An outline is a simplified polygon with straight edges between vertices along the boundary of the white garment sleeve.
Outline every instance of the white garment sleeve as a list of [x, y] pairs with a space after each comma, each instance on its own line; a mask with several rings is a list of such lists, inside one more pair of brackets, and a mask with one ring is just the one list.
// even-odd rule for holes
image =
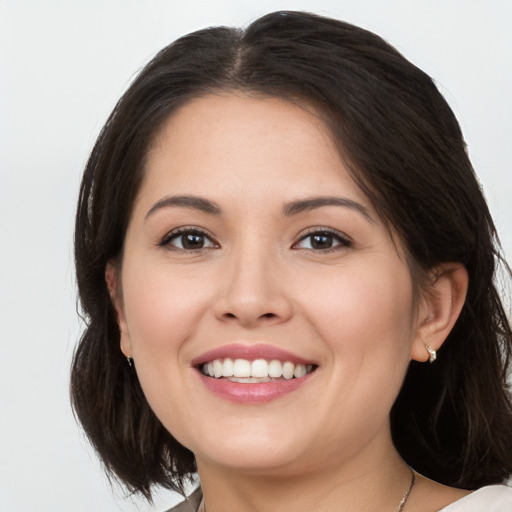
[[461, 499], [442, 509], [438, 512], [512, 512], [512, 488], [502, 485], [487, 486], [477, 490]]

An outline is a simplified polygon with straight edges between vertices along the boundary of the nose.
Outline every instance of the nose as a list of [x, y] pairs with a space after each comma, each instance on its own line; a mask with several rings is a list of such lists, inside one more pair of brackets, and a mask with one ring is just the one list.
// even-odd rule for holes
[[255, 328], [259, 326], [268, 326], [283, 323], [289, 320], [292, 315], [293, 307], [282, 271], [280, 271], [275, 258], [269, 257], [268, 252], [260, 249], [249, 249], [236, 251], [231, 258], [226, 260], [223, 274], [220, 278], [222, 284], [214, 306], [216, 318], [222, 322], [236, 324], [245, 328]]

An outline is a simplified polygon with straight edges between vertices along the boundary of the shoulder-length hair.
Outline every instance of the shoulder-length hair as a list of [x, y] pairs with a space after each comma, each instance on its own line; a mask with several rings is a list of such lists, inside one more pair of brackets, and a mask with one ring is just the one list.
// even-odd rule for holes
[[467, 154], [465, 143], [453, 113], [429, 77], [378, 36], [347, 23], [301, 12], [276, 12], [256, 20], [244, 30], [221, 27], [206, 29], [187, 35], [160, 51], [137, 77], [115, 107], [98, 138], [84, 172], [76, 218], [75, 253], [79, 297], [87, 326], [74, 355], [70, 391], [75, 412], [109, 473], [119, 478], [129, 489], [150, 498], [153, 484], [183, 491], [183, 482], [196, 471], [194, 455], [174, 439], [152, 412], [142, 392], [135, 371], [128, 366], [120, 350], [120, 334], [104, 277], [107, 262], [122, 258], [123, 243], [134, 199], [143, 178], [146, 150], [164, 121], [190, 99], [223, 89], [277, 97], [313, 106], [323, 117], [352, 176], [371, 201], [381, 218], [398, 234], [407, 251], [411, 273], [417, 279], [442, 262], [461, 262], [470, 276], [466, 303], [434, 366], [411, 362], [405, 382], [391, 413], [394, 444], [406, 462], [422, 474], [445, 484], [470, 489], [502, 481], [512, 473], [512, 412], [507, 380], [512, 343], [511, 328], [493, 281], [500, 247], [492, 220]]

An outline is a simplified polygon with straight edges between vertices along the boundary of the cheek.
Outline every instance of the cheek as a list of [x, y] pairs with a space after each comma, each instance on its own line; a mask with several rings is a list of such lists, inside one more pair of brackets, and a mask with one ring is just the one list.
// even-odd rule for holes
[[208, 288], [199, 286], [197, 281], [182, 277], [178, 272], [170, 272], [164, 268], [148, 265], [143, 273], [135, 267], [129, 268], [123, 274], [123, 287], [124, 309], [127, 322], [127, 328], [134, 355], [139, 367], [146, 362], [151, 365], [174, 364], [178, 362], [179, 351], [181, 346], [192, 334], [209, 301]]
[[414, 334], [415, 323], [412, 282], [408, 270], [400, 264], [388, 266], [365, 265], [354, 268], [345, 268], [322, 278], [306, 284], [305, 288], [310, 290], [303, 308], [308, 316], [308, 321], [313, 324], [331, 352], [336, 374], [347, 376], [351, 386], [360, 385], [364, 388], [366, 382], [373, 383], [377, 380], [393, 382], [399, 387], [410, 358], [410, 347]]
[[146, 265], [143, 272], [140, 265], [130, 266], [126, 262], [123, 271], [123, 294], [127, 331], [132, 349], [137, 375], [145, 396], [150, 406], [162, 422], [170, 431], [183, 434], [178, 438], [186, 440], [187, 425], [194, 420], [189, 416], [190, 404], [190, 394], [185, 384], [187, 374], [190, 370], [185, 361], [183, 348], [195, 334], [200, 320], [210, 300], [207, 296], [208, 290], [191, 281], [164, 267]]
[[316, 282], [322, 288], [315, 293], [310, 308], [315, 310], [317, 317], [325, 315], [324, 325], [339, 333], [335, 338], [348, 338], [361, 340], [351, 348], [362, 347], [369, 343], [375, 348], [385, 344], [386, 340], [390, 343], [401, 338], [410, 338], [414, 321], [413, 315], [412, 284], [408, 272], [401, 268], [381, 269], [373, 264], [354, 268], [345, 268], [342, 272], [329, 274], [322, 282]]
[[[410, 361], [410, 347], [414, 333], [413, 298], [411, 281], [407, 272], [379, 272], [369, 267], [341, 274], [337, 278], [324, 281], [321, 293], [315, 293], [322, 299], [311, 301], [305, 309], [309, 312], [311, 322], [331, 352], [332, 366], [328, 366], [329, 380], [333, 385], [331, 391], [337, 395], [330, 402], [340, 405], [331, 409], [328, 416], [333, 423], [333, 429], [345, 423], [348, 431], [359, 432], [362, 439], [366, 439], [386, 419], [400, 389]], [[359, 424], [355, 418], [362, 416], [360, 411], [364, 411], [365, 424]]]

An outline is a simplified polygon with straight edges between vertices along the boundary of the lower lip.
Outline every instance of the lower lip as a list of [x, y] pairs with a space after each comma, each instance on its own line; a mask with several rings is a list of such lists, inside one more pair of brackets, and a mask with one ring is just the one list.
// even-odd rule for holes
[[203, 383], [209, 391], [221, 398], [236, 403], [255, 404], [268, 402], [276, 400], [297, 390], [309, 381], [314, 372], [310, 373], [303, 377], [269, 382], [255, 383], [245, 383], [233, 382], [226, 379], [219, 379], [207, 377], [198, 371], [198, 375]]

